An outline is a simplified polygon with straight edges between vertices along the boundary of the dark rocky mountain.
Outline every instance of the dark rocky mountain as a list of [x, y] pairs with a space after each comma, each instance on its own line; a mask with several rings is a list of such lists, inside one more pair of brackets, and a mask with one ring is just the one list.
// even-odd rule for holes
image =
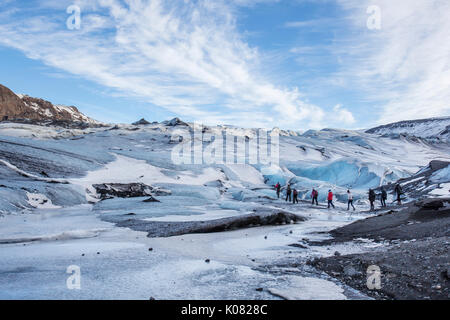
[[137, 126], [142, 125], [150, 125], [151, 123], [146, 120], [143, 117], [142, 119], [136, 122], [132, 123], [132, 124]]
[[185, 122], [183, 121], [178, 118], [175, 118], [169, 121], [166, 121], [162, 122], [163, 125], [168, 126], [173, 126], [171, 127], [178, 126], [190, 126]]
[[76, 107], [72, 106], [54, 105], [50, 102], [45, 100], [24, 95], [20, 95], [16, 94], [8, 88], [0, 84], [0, 120], [3, 120], [23, 122], [29, 121], [34, 122], [51, 121], [58, 122], [71, 122], [82, 123], [92, 125], [99, 125], [100, 123], [82, 114]]

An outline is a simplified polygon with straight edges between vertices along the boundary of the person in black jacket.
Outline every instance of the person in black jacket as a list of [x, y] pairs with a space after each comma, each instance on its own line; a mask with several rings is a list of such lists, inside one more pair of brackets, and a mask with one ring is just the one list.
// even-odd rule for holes
[[395, 192], [397, 196], [397, 201], [398, 205], [401, 205], [402, 204], [401, 200], [401, 196], [403, 193], [403, 192], [402, 188], [400, 184], [397, 184], [395, 188]]
[[286, 194], [286, 203], [289, 199], [289, 202], [293, 200], [292, 199], [291, 196], [292, 192], [290, 184], [287, 185]]
[[370, 189], [369, 192], [369, 199], [371, 207], [371, 211], [374, 211], [375, 209], [374, 203], [376, 199], [376, 195], [374, 190], [372, 189]]
[[387, 207], [386, 203], [387, 197], [387, 193], [384, 187], [382, 187], [381, 190], [381, 206], [383, 207]]

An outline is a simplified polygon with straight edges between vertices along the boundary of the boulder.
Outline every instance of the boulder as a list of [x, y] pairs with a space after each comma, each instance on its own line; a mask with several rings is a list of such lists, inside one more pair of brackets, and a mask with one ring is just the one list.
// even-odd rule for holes
[[148, 196], [152, 196], [153, 187], [140, 183], [121, 184], [115, 183], [107, 183], [103, 184], [97, 184], [93, 185], [96, 191], [100, 196], [102, 200], [108, 199], [116, 197], [123, 198], [144, 197]]
[[420, 201], [415, 204], [417, 206], [425, 210], [438, 210], [446, 206], [445, 205], [444, 202], [446, 201], [442, 199], [428, 199], [426, 200]]

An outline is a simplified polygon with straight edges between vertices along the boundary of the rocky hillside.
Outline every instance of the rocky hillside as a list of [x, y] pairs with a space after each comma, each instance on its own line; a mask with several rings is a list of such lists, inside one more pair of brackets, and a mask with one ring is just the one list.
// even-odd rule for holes
[[39, 122], [42, 121], [50, 121], [73, 122], [84, 123], [92, 125], [97, 125], [100, 123], [81, 113], [76, 107], [72, 106], [53, 105], [51, 102], [45, 100], [24, 95], [20, 95], [16, 94], [5, 86], [0, 85], [0, 120], [19, 121], [27, 120]]
[[440, 118], [434, 118], [418, 120], [403, 121], [377, 127], [366, 131], [366, 133], [381, 135], [387, 137], [397, 137], [401, 135], [406, 136], [422, 138], [434, 142], [450, 142], [450, 117], [444, 117]]

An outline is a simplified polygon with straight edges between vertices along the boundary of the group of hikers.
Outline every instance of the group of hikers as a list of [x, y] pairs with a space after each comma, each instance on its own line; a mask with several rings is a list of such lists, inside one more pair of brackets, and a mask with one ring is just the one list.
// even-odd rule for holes
[[[285, 201], [293, 202], [293, 204], [299, 203], [298, 197], [299, 193], [297, 189], [292, 189], [290, 184], [287, 184], [286, 191], [286, 197]], [[371, 212], [375, 210], [375, 203], [377, 196], [374, 190], [370, 188], [369, 193], [369, 199], [371, 208]], [[354, 212], [356, 209], [353, 202], [354, 200], [352, 192], [349, 190], [347, 190], [347, 203], [348, 205], [347, 210], [349, 211], [351, 206]], [[381, 207], [383, 208], [387, 207], [386, 201], [388, 196], [387, 192], [383, 186], [381, 189], [380, 199], [381, 201]], [[397, 196], [396, 202], [397, 200], [398, 205], [401, 205], [401, 195], [403, 195], [403, 191], [401, 185], [397, 184], [394, 190]], [[327, 197], [328, 205], [328, 209], [336, 207], [333, 202], [334, 196], [333, 191], [329, 189]], [[318, 198], [320, 193], [315, 189], [313, 189], [311, 195], [312, 205], [319, 205]], [[276, 191], [278, 199], [280, 198], [282, 187], [279, 181], [275, 186]]]

